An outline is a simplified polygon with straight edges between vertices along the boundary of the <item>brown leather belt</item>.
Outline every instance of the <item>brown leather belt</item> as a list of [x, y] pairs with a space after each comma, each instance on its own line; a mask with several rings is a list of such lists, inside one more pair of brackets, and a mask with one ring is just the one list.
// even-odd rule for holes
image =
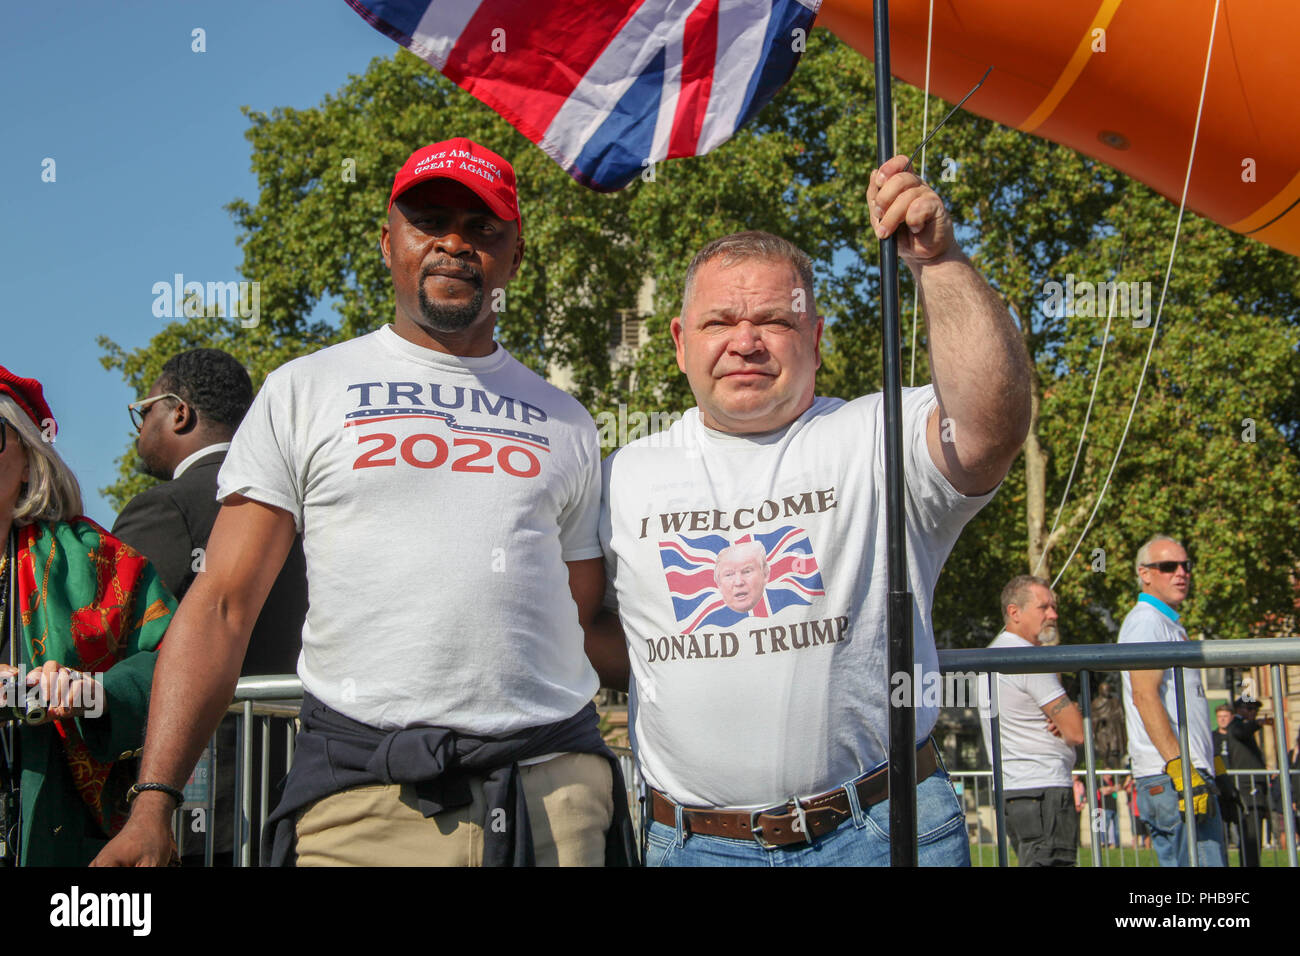
[[[683, 807], [683, 827], [687, 833], [747, 840], [751, 838], [767, 849], [796, 844], [805, 844], [835, 829], [853, 814], [844, 787], [797, 802], [793, 799], [777, 806], [754, 811]], [[856, 782], [859, 806], [865, 808], [888, 798], [888, 769], [887, 765]], [[676, 826], [676, 804], [664, 794], [651, 788], [651, 819], [669, 826]], [[932, 738], [916, 755], [916, 778], [919, 782], [929, 777], [940, 766], [937, 749]]]

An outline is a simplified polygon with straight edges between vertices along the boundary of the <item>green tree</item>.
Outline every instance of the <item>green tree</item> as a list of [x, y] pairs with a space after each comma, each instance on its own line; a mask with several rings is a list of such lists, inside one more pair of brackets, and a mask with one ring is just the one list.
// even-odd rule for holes
[[[406, 52], [379, 60], [314, 109], [247, 113], [258, 197], [229, 206], [240, 227], [244, 278], [261, 282], [262, 323], [253, 331], [215, 319], [174, 324], [134, 351], [107, 342], [105, 359], [142, 393], [170, 353], [200, 344], [227, 348], [247, 364], [256, 381], [291, 357], [372, 330], [393, 316], [391, 285], [377, 248], [393, 173], [415, 145], [464, 134], [511, 158], [520, 178], [526, 254], [499, 322], [499, 339], [538, 372], [567, 367], [577, 396], [595, 414], [625, 403], [644, 412], [684, 410], [694, 402], [676, 365], [668, 325], [679, 309], [682, 279], [691, 256], [712, 237], [744, 229], [764, 229], [790, 237], [819, 262], [817, 300], [827, 324], [819, 391], [849, 398], [881, 387], [877, 254], [864, 195], [876, 148], [872, 68], [869, 62], [819, 29], [792, 82], [752, 124], [707, 158], [663, 163], [621, 193], [602, 196], [574, 184], [553, 162], [487, 109]], [[1268, 613], [1288, 610], [1300, 536], [1300, 385], [1297, 381], [1300, 273], [1295, 260], [1188, 214], [1140, 403], [1101, 508], [1060, 584], [1064, 634], [1069, 641], [1107, 639], [1109, 619], [1133, 603], [1132, 553], [1155, 530], [1183, 536], [1199, 562], [1194, 596], [1187, 604], [1189, 629], [1241, 637]], [[1035, 366], [1035, 421], [1025, 450], [995, 498], [969, 525], [948, 562], [936, 594], [935, 619], [942, 644], [985, 642], [1000, 623], [995, 600], [1006, 578], [1026, 570], [1059, 571], [1087, 522], [1125, 423], [1151, 334], [1124, 315], [1113, 323], [1082, 455], [1059, 524], [1051, 528], [1091, 395], [1106, 316], [1048, 307], [1051, 282], [1150, 282], [1158, 299], [1177, 209], [1148, 189], [1072, 151], [960, 113], [931, 145], [927, 173], [951, 207], [964, 246], [1016, 317]], [[645, 277], [656, 281], [644, 344], [631, 368], [612, 368], [608, 356], [610, 318], [632, 305]], [[922, 93], [897, 83], [897, 147], [909, 151], [922, 137]], [[913, 295], [904, 269], [904, 369], [912, 367]], [[138, 486], [128, 451], [112, 495], [121, 504]], [[916, 384], [928, 382], [923, 323], [917, 330]], [[1243, 418], [1254, 421], [1254, 442], [1242, 441]], [[1096, 550], [1105, 552], [1105, 574], [1094, 571]]]
[[[641, 273], [626, 221], [627, 195], [604, 196], [579, 186], [493, 112], [459, 90], [412, 55], [401, 50], [391, 58], [379, 58], [318, 107], [306, 110], [276, 109], [270, 115], [247, 109], [252, 165], [260, 190], [255, 203], [240, 199], [228, 205], [239, 227], [243, 278], [260, 283], [261, 322], [249, 331], [234, 320], [204, 319], [170, 323], [143, 348], [129, 349], [102, 338], [104, 366], [118, 369], [142, 396], [170, 354], [201, 345], [227, 349], [247, 365], [257, 387], [268, 372], [290, 359], [374, 329], [393, 318], [392, 286], [377, 245], [394, 174], [415, 146], [457, 135], [467, 136], [511, 158], [522, 183], [521, 208], [526, 249], [523, 267], [511, 286], [497, 336], [519, 359], [540, 372], [555, 364], [573, 368], [578, 398], [590, 402], [612, 377], [606, 355], [609, 315], [634, 301]], [[136, 472], [133, 446], [119, 460], [121, 479], [104, 491], [120, 507], [149, 482]], [[333, 321], [318, 318], [332, 307]]]
[[[954, 552], [949, 571], [990, 565], [983, 541], [999, 540], [1005, 576], [1029, 569], [1053, 578], [1081, 542], [1058, 587], [1063, 607], [1063, 633], [1072, 641], [1110, 639], [1108, 617], [1121, 615], [1134, 601], [1133, 555], [1144, 540], [1158, 531], [1182, 537], [1199, 563], [1192, 597], [1183, 608], [1187, 628], [1229, 638], [1254, 634], [1268, 612], [1285, 610], [1293, 600], [1300, 476], [1296, 446], [1297, 351], [1300, 346], [1300, 270], [1293, 259], [1191, 214], [1184, 217], [1172, 276], [1160, 305], [1178, 208], [1140, 184], [1068, 150], [982, 121], [963, 122], [948, 140], [962, 170], [945, 194], [957, 217], [974, 233], [967, 249], [1019, 319], [1035, 368], [1035, 417], [1023, 455], [998, 500], [975, 521]], [[1055, 307], [1049, 284], [1109, 283], [1151, 294], [1148, 315], [1136, 316], [1133, 301], [1111, 321], [1100, 378], [1096, 374], [1108, 313], [1106, 300]], [[1160, 321], [1141, 395], [1117, 465], [1106, 486], [1152, 339], [1157, 310]], [[1071, 469], [1095, 381], [1097, 393], [1069, 496], [1053, 529], [1058, 503]], [[1010, 507], [1021, 513], [1021, 534], [1006, 537]], [[979, 534], [990, 519], [998, 523], [999, 534]]]

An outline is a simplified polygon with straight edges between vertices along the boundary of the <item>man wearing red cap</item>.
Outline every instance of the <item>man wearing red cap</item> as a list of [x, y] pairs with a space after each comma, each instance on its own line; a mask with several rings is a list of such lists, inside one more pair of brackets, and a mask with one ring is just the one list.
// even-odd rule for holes
[[[415, 151], [396, 175], [380, 245], [394, 284], [396, 313], [393, 325], [290, 363], [270, 375], [234, 438], [218, 481], [223, 507], [208, 542], [207, 568], [188, 593], [159, 664], [141, 780], [178, 789], [230, 698], [253, 619], [297, 531], [302, 531], [308, 571], [309, 605], [299, 666], [305, 697], [294, 765], [271, 823], [276, 864], [595, 864], [624, 862], [633, 848], [618, 765], [601, 740], [591, 699], [600, 682], [584, 651], [584, 632], [596, 614], [605, 583], [596, 528], [600, 493], [599, 450], [594, 423], [580, 404], [527, 369], [493, 340], [496, 307], [522, 260], [524, 246], [513, 169], [503, 158], [462, 137]], [[142, 795], [122, 837], [104, 851], [99, 863], [166, 863], [173, 796], [165, 791]]]

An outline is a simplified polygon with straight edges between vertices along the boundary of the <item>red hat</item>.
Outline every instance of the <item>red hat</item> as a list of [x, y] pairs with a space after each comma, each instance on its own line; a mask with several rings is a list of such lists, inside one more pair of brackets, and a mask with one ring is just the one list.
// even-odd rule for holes
[[459, 182], [475, 193], [499, 219], [519, 222], [521, 232], [522, 227], [517, 198], [515, 174], [511, 165], [499, 155], [463, 136], [424, 147], [412, 153], [396, 175], [390, 196], [389, 209], [398, 196], [412, 187], [427, 180], [442, 178]]
[[53, 420], [53, 415], [44, 398], [42, 385], [38, 380], [18, 377], [4, 367], [0, 365], [0, 394], [10, 395], [38, 427], [43, 429], [45, 421]]

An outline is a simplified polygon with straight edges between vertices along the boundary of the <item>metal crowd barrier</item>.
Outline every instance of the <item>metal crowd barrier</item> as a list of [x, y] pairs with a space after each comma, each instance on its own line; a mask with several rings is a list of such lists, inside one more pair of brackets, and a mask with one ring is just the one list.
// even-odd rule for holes
[[[252, 818], [254, 754], [259, 754], [261, 772], [256, 797], [259, 813], [255, 820], [265, 822], [270, 810], [271, 718], [297, 717], [300, 707], [302, 691], [300, 679], [292, 675], [242, 677], [237, 684], [234, 700], [227, 712], [236, 718], [235, 791], [233, 866], [244, 867], [252, 866], [249, 822]], [[618, 758], [627, 788], [634, 830], [639, 834], [641, 823], [640, 782], [632, 752], [625, 748], [611, 748]], [[216, 736], [209, 743], [206, 771], [209, 797], [204, 805], [188, 804], [177, 815], [173, 828], [184, 851], [185, 832], [182, 816], [186, 809], [207, 811], [211, 823], [215, 798], [216, 768]], [[286, 772], [293, 762], [295, 741], [294, 724], [286, 727], [284, 743]], [[208, 824], [205, 828], [204, 857], [206, 866], [213, 866], [215, 828]], [[254, 748], [255, 738], [261, 745]]]
[[618, 758], [627, 792], [628, 804], [634, 832], [637, 836], [639, 845], [643, 825], [647, 822], [643, 819], [645, 807], [643, 800], [644, 792], [640, 775], [631, 748], [610, 747]]
[[[206, 813], [204, 832], [204, 858], [206, 866], [212, 866], [214, 861], [216, 771], [218, 763], [224, 759], [233, 759], [235, 765], [233, 827], [233, 866], [244, 867], [252, 866], [250, 831], [253, 803], [254, 753], [258, 754], [261, 770], [257, 798], [258, 822], [264, 822], [270, 811], [271, 763], [271, 719], [296, 717], [300, 709], [302, 691], [300, 679], [293, 675], [241, 677], [228, 713], [236, 718], [236, 749], [233, 758], [224, 758], [217, 752], [216, 735], [209, 741], [206, 764], [202, 758], [198, 769], [206, 772], [206, 799], [200, 802], [187, 801], [177, 813], [174, 828], [182, 853], [188, 852], [184, 816], [188, 811]], [[293, 722], [285, 727], [284, 748], [286, 769], [292, 765], [296, 735]], [[254, 748], [255, 722], [259, 746]]]
[[[1017, 648], [990, 648], [940, 651], [939, 670], [946, 674], [1079, 672], [1080, 682], [1079, 702], [1085, 729], [1085, 787], [1087, 807], [1097, 807], [1097, 771], [1092, 737], [1091, 678], [1093, 672], [1173, 669], [1184, 792], [1192, 791], [1192, 765], [1188, 749], [1188, 716], [1183, 679], [1184, 668], [1251, 667], [1265, 665], [1270, 667], [1278, 768], [1271, 772], [1278, 775], [1288, 866], [1298, 866], [1294, 815], [1289, 810], [1292, 800], [1289, 759], [1285, 728], [1281, 666], [1300, 664], [1300, 639], [1251, 639], [1247, 640], [1168, 642]], [[991, 683], [992, 800], [996, 828], [998, 866], [1008, 866], [1007, 837], [1005, 827], [997, 694], [999, 681]], [[1185, 801], [1185, 830], [1190, 866], [1199, 865], [1192, 800]], [[1098, 829], [1089, 827], [1092, 865], [1099, 866]]]
[[[1087, 829], [1095, 825], [1101, 849], [1099, 856], [1094, 859], [1086, 842], [1081, 840], [1076, 862], [1104, 866], [1139, 867], [1156, 865], [1154, 851], [1141, 843], [1144, 838], [1149, 839], [1141, 829], [1141, 818], [1135, 811], [1135, 794], [1129, 790], [1130, 769], [1097, 768], [1098, 779], [1112, 777], [1117, 785], [1113, 829], [1108, 816], [1092, 817], [1092, 809], [1109, 809], [1102, 805], [1080, 809], [1080, 829]], [[1243, 841], [1250, 838], [1241, 830], [1240, 815], [1248, 816], [1253, 827], [1252, 836], [1259, 841], [1259, 860], [1270, 865], [1285, 865], [1286, 857], [1283, 810], [1270, 799], [1280, 792], [1279, 770], [1228, 770], [1229, 778], [1240, 793], [1252, 784], [1266, 790], [1269, 796], [1264, 803], [1255, 801], [1236, 807], [1237, 819], [1224, 818], [1225, 850], [1238, 849], [1238, 865], [1246, 866]], [[949, 772], [965, 812], [973, 866], [993, 865], [998, 860], [992, 770], [962, 770]], [[1075, 779], [1085, 779], [1087, 770], [1074, 770]], [[1292, 768], [1293, 780], [1298, 772]]]
[[[1300, 664], [1300, 639], [1262, 639], [1207, 642], [1087, 645], [1030, 648], [946, 650], [938, 652], [941, 673], [1080, 673], [1080, 705], [1084, 719], [1086, 770], [1076, 772], [1086, 779], [1087, 808], [1097, 807], [1097, 774], [1129, 777], [1129, 770], [1097, 770], [1092, 744], [1091, 677], [1093, 672], [1174, 668], [1180, 751], [1183, 758], [1184, 790], [1191, 791], [1191, 762], [1188, 758], [1187, 709], [1182, 680], [1184, 667], [1209, 668], [1270, 665], [1279, 768], [1262, 773], [1278, 782], [1289, 867], [1297, 867], [1295, 818], [1289, 811], [1292, 798], [1280, 665]], [[301, 683], [296, 676], [241, 677], [230, 710], [237, 722], [234, 831], [234, 866], [252, 865], [248, 823], [253, 805], [254, 723], [259, 722], [261, 778], [257, 796], [260, 822], [269, 812], [271, 736], [270, 719], [295, 714], [301, 699]], [[976, 848], [980, 848], [979, 798], [983, 781], [995, 822], [998, 866], [1008, 866], [1007, 840], [1002, 804], [1002, 780], [997, 711], [997, 681], [993, 681], [992, 771], [953, 771], [953, 782], [962, 784], [964, 802], [968, 798], [967, 783], [973, 788], [977, 830]], [[641, 831], [640, 779], [630, 750], [615, 748], [623, 771], [636, 833]], [[1186, 816], [1189, 862], [1198, 865], [1192, 804], [1187, 801]], [[1089, 827], [1092, 865], [1101, 866], [1097, 827]], [[285, 736], [286, 767], [292, 765], [295, 734], [291, 723]], [[205, 864], [213, 864], [213, 826], [205, 830]], [[215, 785], [215, 762], [208, 763], [209, 795]], [[1252, 774], [1248, 771], [1229, 771], [1234, 776]], [[184, 839], [178, 822], [178, 838]]]

